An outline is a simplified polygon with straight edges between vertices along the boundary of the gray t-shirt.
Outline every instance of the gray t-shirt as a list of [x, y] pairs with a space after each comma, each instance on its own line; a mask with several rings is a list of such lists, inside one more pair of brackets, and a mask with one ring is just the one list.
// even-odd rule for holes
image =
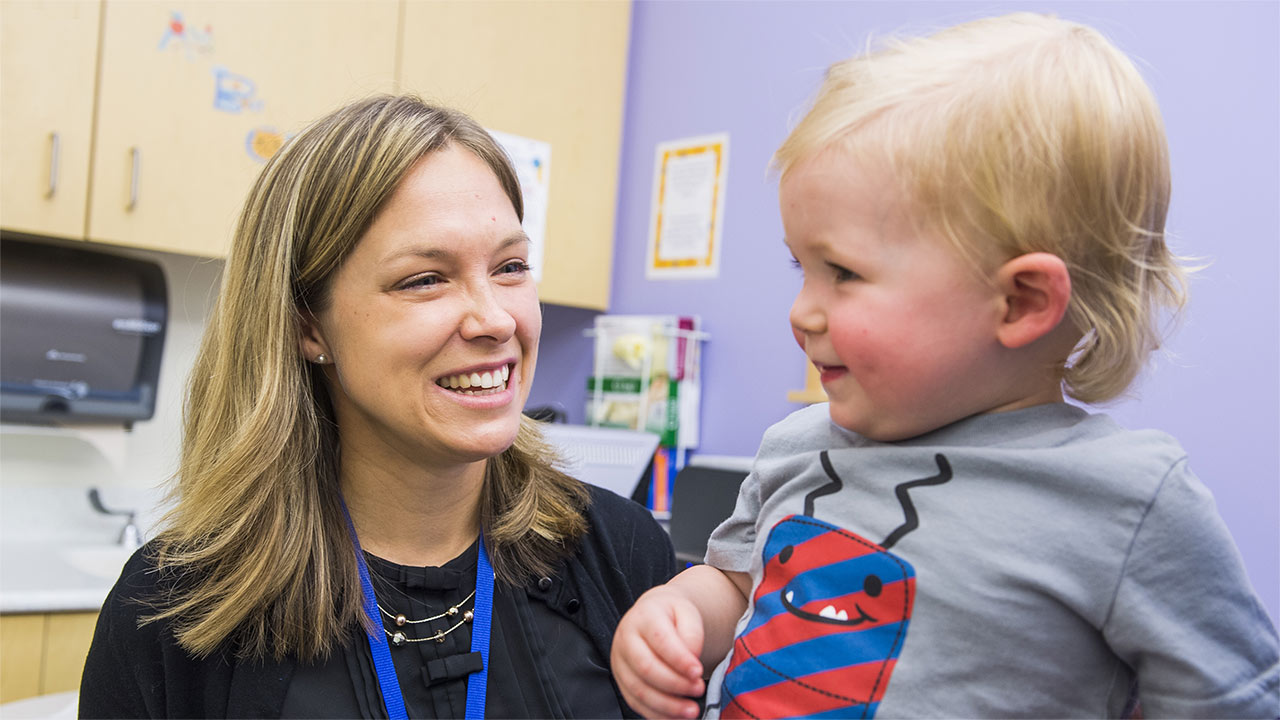
[[1145, 717], [1276, 717], [1280, 712], [1280, 654], [1275, 627], [1250, 586], [1241, 559], [1207, 489], [1192, 475], [1180, 444], [1161, 432], [1124, 430], [1107, 417], [1061, 403], [974, 417], [892, 445], [869, 440], [831, 423], [826, 404], [803, 409], [767, 431], [732, 516], [715, 531], [708, 545], [707, 563], [724, 570], [750, 573], [754, 590], [747, 612], [738, 624], [733, 650], [712, 676], [707, 696], [709, 717], [901, 717], [1113, 717], [1122, 714], [1136, 678]]

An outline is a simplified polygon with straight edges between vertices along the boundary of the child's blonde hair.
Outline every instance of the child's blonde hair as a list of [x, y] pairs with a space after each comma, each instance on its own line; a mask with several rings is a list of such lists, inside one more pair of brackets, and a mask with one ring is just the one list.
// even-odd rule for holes
[[1170, 189], [1169, 161], [1163, 126], [1155, 99], [1131, 61], [1093, 28], [1048, 16], [1020, 13], [963, 24], [924, 38], [889, 41], [883, 49], [837, 63], [830, 68], [813, 106], [774, 155], [774, 166], [784, 175], [797, 163], [833, 146], [850, 153], [851, 161], [889, 162], [922, 222], [944, 235], [962, 255], [982, 268], [1033, 251], [1051, 252], [1066, 262], [1073, 283], [1068, 318], [1084, 335], [1061, 371], [1067, 394], [1089, 404], [1115, 398], [1126, 390], [1160, 341], [1160, 310], [1180, 311], [1186, 300], [1185, 275], [1163, 240]]

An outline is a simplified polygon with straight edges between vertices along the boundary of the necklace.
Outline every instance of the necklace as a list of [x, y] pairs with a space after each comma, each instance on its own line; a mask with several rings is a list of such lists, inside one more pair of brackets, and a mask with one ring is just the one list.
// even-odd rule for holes
[[[475, 588], [475, 626], [471, 636], [471, 651], [481, 655], [481, 668], [467, 677], [466, 720], [480, 720], [485, 717], [487, 678], [489, 659], [491, 621], [495, 575], [485, 545], [483, 531], [477, 539], [478, 549]], [[409, 720], [387, 640], [369, 631], [367, 638], [373, 660], [374, 672], [377, 679], [387, 717], [393, 720]], [[371, 623], [377, 618], [376, 598], [365, 559], [345, 501], [339, 496], [347, 529], [353, 545], [361, 582], [364, 612]]]
[[[439, 643], [443, 643], [445, 637], [462, 625], [473, 620], [474, 615], [471, 610], [466, 610], [461, 620], [444, 630], [439, 630], [433, 635], [420, 638], [410, 638], [402, 630], [398, 630], [393, 633], [384, 627], [384, 632], [394, 646], [400, 647], [408, 643], [423, 642], [427, 640], [433, 640]], [[386, 617], [391, 618], [397, 627], [402, 627], [408, 624], [419, 624], [457, 615], [462, 605], [469, 601], [475, 594], [474, 590], [468, 596], [442, 613], [430, 617], [418, 619], [409, 619], [402, 613], [393, 614], [378, 603], [377, 607]]]
[[408, 619], [403, 613], [393, 614], [378, 603], [379, 610], [387, 617], [393, 620], [397, 626], [402, 627], [406, 624], [418, 624], [456, 615], [462, 605], [469, 601], [475, 595], [474, 589], [470, 594], [457, 604], [449, 608], [444, 612], [430, 617], [419, 619]]
[[462, 625], [472, 621], [474, 616], [472, 610], [466, 610], [463, 615], [463, 619], [459, 621], [447, 629], [442, 631], [437, 631], [434, 635], [421, 638], [409, 638], [402, 631], [398, 630], [394, 633], [389, 631], [384, 627], [384, 632], [394, 645], [398, 647], [408, 643], [423, 642], [427, 640], [434, 640], [438, 643], [443, 643], [446, 636]]

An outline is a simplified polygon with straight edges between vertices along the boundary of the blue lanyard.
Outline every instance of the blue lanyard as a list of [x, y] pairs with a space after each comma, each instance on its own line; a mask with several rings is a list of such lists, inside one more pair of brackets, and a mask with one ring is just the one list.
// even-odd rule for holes
[[[473, 613], [471, 650], [481, 654], [482, 668], [467, 678], [467, 698], [465, 716], [466, 720], [480, 720], [484, 718], [485, 708], [494, 576], [481, 532], [479, 540], [479, 553], [477, 567], [475, 599]], [[409, 720], [384, 632], [369, 632], [368, 639], [377, 678], [389, 720]], [[364, 610], [377, 628], [383, 627], [369, 572], [351, 519], [344, 500], [342, 506], [350, 535], [353, 541], [362, 584]]]

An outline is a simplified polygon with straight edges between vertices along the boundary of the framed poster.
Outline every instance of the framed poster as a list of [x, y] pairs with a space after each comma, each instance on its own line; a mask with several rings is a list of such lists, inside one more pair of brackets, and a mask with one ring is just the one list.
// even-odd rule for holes
[[657, 147], [646, 260], [646, 277], [651, 279], [706, 278], [718, 276], [722, 233], [724, 199], [727, 174], [729, 138], [726, 133], [660, 143]]

